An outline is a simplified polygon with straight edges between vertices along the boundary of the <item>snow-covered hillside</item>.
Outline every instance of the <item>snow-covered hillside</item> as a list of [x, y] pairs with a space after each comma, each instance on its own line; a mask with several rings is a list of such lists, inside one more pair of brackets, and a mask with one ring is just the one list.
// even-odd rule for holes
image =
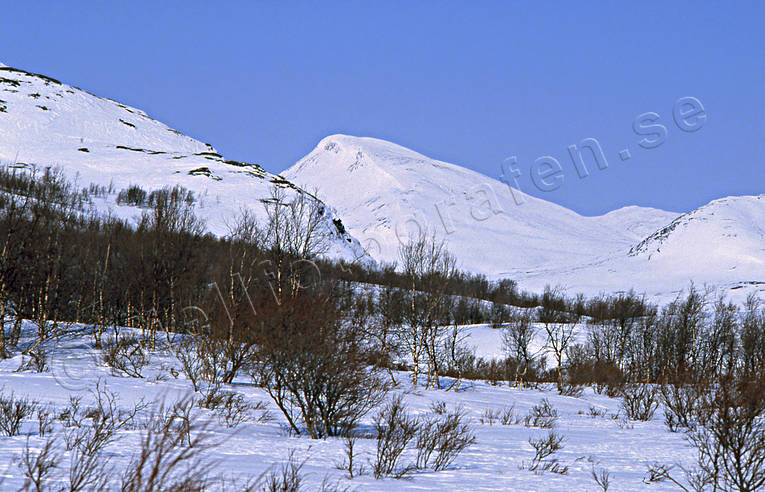
[[752, 292], [765, 299], [765, 195], [721, 198], [681, 216], [633, 246], [627, 254], [621, 254], [565, 269], [539, 269], [524, 276], [524, 285], [538, 290], [551, 278], [589, 294], [600, 291], [615, 292], [631, 285], [658, 301], [669, 301], [693, 282], [698, 288], [710, 287], [740, 303]]
[[[179, 184], [193, 191], [198, 198], [197, 214], [205, 220], [210, 231], [219, 234], [226, 232], [226, 224], [246, 207], [262, 217], [263, 209], [260, 200], [268, 197], [270, 188], [275, 185], [285, 188], [288, 196], [301, 191], [279, 176], [270, 174], [257, 165], [226, 160], [212, 146], [193, 139], [151, 118], [142, 111], [89, 93], [51, 78], [0, 65], [0, 165], [60, 166], [70, 179], [76, 179], [79, 186], [87, 186], [91, 183], [107, 186], [111, 184], [116, 191], [135, 184], [149, 190]], [[329, 254], [336, 257], [368, 260], [359, 244], [352, 236], [333, 224], [334, 210], [325, 206], [324, 226], [332, 238]], [[115, 206], [113, 201], [102, 204], [120, 215], [136, 215], [139, 211]]]
[[463, 268], [493, 276], [506, 275], [516, 276], [533, 268], [563, 266], [585, 262], [619, 251], [627, 252], [633, 244], [672, 220], [677, 214], [649, 208], [627, 207], [599, 217], [585, 217], [563, 207], [510, 189], [507, 184], [455, 165], [430, 159], [416, 152], [382, 140], [334, 135], [323, 139], [315, 150], [283, 174], [289, 179], [304, 186], [316, 186], [320, 196], [338, 208], [351, 232], [366, 245], [373, 256], [386, 261], [395, 261], [400, 237], [404, 239], [416, 228], [434, 230], [448, 241], [449, 248], [458, 258]]
[[379, 139], [334, 135], [323, 139], [311, 153], [283, 173], [286, 178], [302, 186], [316, 187], [319, 196], [337, 208], [350, 232], [363, 243], [373, 258], [395, 262], [400, 237], [404, 240], [417, 228], [433, 230], [444, 238], [464, 269], [494, 277], [507, 276], [518, 280], [524, 288], [543, 289], [545, 284], [561, 285], [572, 293], [581, 291], [589, 295], [633, 289], [666, 302], [691, 283], [719, 286], [737, 297], [754, 290], [765, 294], [765, 206], [762, 197], [724, 198], [687, 215], [638, 206], [624, 207], [601, 216], [585, 217], [558, 205], [524, 194], [502, 182], [461, 167], [432, 159], [411, 150]]

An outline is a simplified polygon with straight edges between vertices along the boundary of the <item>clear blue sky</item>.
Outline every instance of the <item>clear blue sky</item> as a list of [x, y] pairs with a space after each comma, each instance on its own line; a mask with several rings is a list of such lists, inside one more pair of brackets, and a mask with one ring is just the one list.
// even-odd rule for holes
[[[334, 132], [387, 139], [434, 157], [498, 177], [503, 159], [516, 155], [522, 172], [521, 189], [589, 215], [634, 203], [685, 212], [721, 195], [765, 193], [765, 9], [761, 2], [428, 2], [318, 2], [182, 1], [5, 1], [0, 4], [0, 62], [44, 74], [137, 107], [171, 126], [211, 144], [229, 158], [261, 163], [270, 171], [280, 172], [311, 150], [321, 138]], [[568, 157], [567, 146], [587, 137], [598, 139], [611, 166], [580, 181]], [[531, 164], [542, 154], [557, 157], [565, 172], [565, 182], [556, 191], [544, 193], [534, 188], [528, 173]], [[708, 113], [705, 126], [693, 134], [680, 131], [672, 121], [673, 102], [684, 95], [699, 98]], [[638, 114], [656, 111], [667, 130], [666, 142], [653, 150], [641, 150], [631, 124]], [[617, 153], [628, 147], [633, 158], [623, 163]]]

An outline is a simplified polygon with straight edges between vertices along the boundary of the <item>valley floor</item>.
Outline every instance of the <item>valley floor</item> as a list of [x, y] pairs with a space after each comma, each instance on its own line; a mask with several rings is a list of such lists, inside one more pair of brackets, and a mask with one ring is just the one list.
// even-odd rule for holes
[[[206, 456], [215, 461], [214, 474], [229, 478], [255, 477], [280, 468], [291, 454], [303, 467], [305, 490], [318, 490], [323, 482], [336, 485], [339, 490], [498, 490], [545, 491], [601, 490], [592, 478], [592, 471], [606, 470], [611, 476], [611, 490], [670, 490], [668, 482], [649, 485], [643, 483], [647, 465], [656, 463], [692, 465], [694, 453], [681, 434], [668, 432], [660, 408], [649, 422], [630, 422], [621, 417], [619, 400], [600, 395], [587, 387], [581, 397], [559, 396], [552, 387], [535, 389], [493, 386], [486, 382], [464, 381], [459, 391], [429, 390], [404, 383], [393, 393], [401, 393], [410, 411], [416, 414], [429, 413], [436, 402], [444, 402], [448, 408], [463, 407], [476, 435], [476, 444], [465, 451], [444, 471], [415, 472], [408, 480], [374, 479], [369, 472], [375, 453], [376, 440], [372, 438], [358, 440], [358, 462], [364, 465], [366, 473], [351, 480], [337, 466], [345, 460], [344, 441], [338, 438], [319, 440], [291, 436], [285, 431], [284, 420], [265, 392], [253, 386], [246, 375], [225, 389], [239, 393], [250, 403], [264, 402], [274, 419], [259, 423], [255, 417], [233, 428], [225, 427], [213, 411], [200, 409], [202, 416], [211, 420], [210, 432], [221, 444]], [[81, 396], [83, 407], [92, 404], [93, 391], [97, 383], [118, 395], [120, 406], [127, 410], [141, 399], [148, 401], [162, 400], [166, 405], [191, 394], [191, 384], [176, 372], [180, 364], [169, 351], [155, 351], [142, 379], [116, 375], [100, 359], [100, 352], [94, 349], [86, 326], [77, 333], [48, 345], [49, 367], [47, 372], [17, 371], [22, 363], [21, 355], [0, 362], [0, 386], [4, 395], [29, 396], [43, 405], [51, 405], [58, 414], [67, 407], [71, 396]], [[525, 469], [535, 453], [527, 439], [546, 435], [549, 430], [526, 427], [520, 420], [545, 397], [560, 414], [553, 430], [564, 437], [563, 448], [555, 456], [561, 464], [569, 467], [568, 474], [536, 473]], [[27, 444], [32, 449], [39, 449], [47, 438], [39, 436], [37, 419], [33, 417], [23, 423], [20, 436], [0, 437], [0, 490], [18, 490], [24, 483], [17, 460]], [[119, 439], [106, 448], [115, 470], [124, 471], [132, 455], [139, 449], [140, 428], [120, 431]], [[488, 422], [485, 411], [502, 412], [512, 407], [517, 420], [505, 425], [498, 421]], [[62, 480], [66, 477], [68, 462], [64, 461], [57, 472]], [[360, 430], [371, 430], [371, 415], [367, 415]], [[52, 436], [63, 431], [63, 422], [55, 421]], [[408, 373], [397, 373], [401, 381], [409, 381]]]

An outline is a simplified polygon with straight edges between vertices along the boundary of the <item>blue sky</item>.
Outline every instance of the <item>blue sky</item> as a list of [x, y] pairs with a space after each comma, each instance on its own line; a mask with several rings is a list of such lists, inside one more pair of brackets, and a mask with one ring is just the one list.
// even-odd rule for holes
[[[213, 145], [229, 158], [261, 163], [270, 171], [281, 171], [309, 152], [324, 135], [341, 133], [385, 139], [498, 178], [503, 160], [515, 155], [522, 174], [518, 183], [526, 191], [591, 216], [631, 203], [685, 212], [720, 196], [765, 193], [765, 6], [755, 2], [394, 2], [342, 2], [148, 1], [112, 2], [4, 1], [0, 7], [0, 62], [41, 73], [140, 108], [169, 125]], [[603, 171], [590, 164], [590, 176], [579, 180], [566, 148], [588, 137], [598, 139], [610, 166]], [[681, 132], [672, 120], [673, 103], [685, 95], [697, 98], [706, 109], [707, 121], [697, 132]], [[560, 162], [565, 179], [556, 190], [544, 192], [534, 187], [529, 172], [536, 158], [550, 154]], [[663, 144], [650, 150], [640, 148], [632, 126], [635, 116], [654, 111], [667, 131]], [[617, 153], [627, 147], [631, 159], [621, 161]]]

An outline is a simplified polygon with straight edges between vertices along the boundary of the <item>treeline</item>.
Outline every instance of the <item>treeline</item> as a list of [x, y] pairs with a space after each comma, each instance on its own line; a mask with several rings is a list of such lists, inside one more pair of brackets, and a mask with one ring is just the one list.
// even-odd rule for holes
[[[288, 201], [285, 192], [276, 186], [264, 204], [267, 219], [260, 224], [251, 213], [241, 213], [224, 238], [211, 236], [193, 212], [194, 195], [180, 187], [145, 192], [136, 186], [121, 194], [145, 206], [136, 225], [97, 213], [89, 197], [109, 191], [101, 187], [77, 189], [53, 169], [31, 172], [0, 168], [0, 255], [0, 356], [10, 356], [8, 348], [18, 344], [23, 319], [35, 322], [40, 342], [55, 336], [62, 322], [91, 324], [96, 347], [111, 328], [121, 326], [140, 329], [153, 349], [158, 336], [187, 331], [193, 325], [221, 331], [227, 340], [253, 346], [268, 317], [298, 302], [307, 305], [332, 305], [316, 319], [335, 319], [337, 325], [353, 325], [363, 332], [363, 352], [376, 366], [390, 370], [403, 360], [418, 378], [422, 367], [430, 384], [439, 385], [439, 376], [486, 377], [498, 380], [557, 381], [561, 390], [566, 384], [653, 382], [689, 377], [690, 372], [709, 374], [725, 367], [748, 367], [749, 374], [763, 367], [765, 343], [762, 309], [753, 297], [744, 308], [719, 301], [712, 305], [696, 289], [660, 310], [632, 292], [595, 298], [569, 297], [551, 287], [536, 295], [524, 294], [512, 280], [489, 282], [484, 276], [461, 273], [444, 244], [431, 237], [421, 236], [400, 247], [399, 266], [374, 269], [319, 259], [328, 246], [321, 224], [323, 211], [319, 203], [298, 193]], [[480, 361], [464, 347], [461, 324], [488, 322], [503, 330], [507, 356], [504, 361]], [[543, 351], [532, 352], [532, 340], [541, 336], [548, 340]], [[235, 368], [246, 363], [242, 354], [233, 354], [227, 364]], [[574, 334], [586, 324], [586, 343]]]
[[[46, 337], [49, 323], [69, 321], [98, 325], [98, 338], [106, 326], [140, 327], [151, 333], [177, 331], [188, 306], [199, 306], [207, 298], [223, 295], [210, 289], [213, 284], [218, 291], [247, 286], [252, 297], [273, 297], [273, 290], [282, 291], [286, 275], [281, 269], [297, 268], [313, 279], [344, 284], [347, 293], [352, 283], [367, 283], [398, 289], [409, 289], [408, 277], [389, 266], [380, 270], [330, 262], [319, 258], [326, 245], [319, 226], [321, 210], [312, 210], [314, 202], [301, 197], [286, 207], [284, 192], [275, 187], [272, 199], [266, 201], [269, 223], [259, 225], [249, 213], [239, 217], [226, 238], [211, 237], [193, 213], [194, 195], [180, 186], [147, 192], [134, 185], [118, 194], [120, 202], [144, 207], [138, 225], [97, 213], [92, 197], [105, 196], [114, 190], [99, 186], [77, 189], [54, 169], [29, 172], [4, 168], [0, 170], [0, 317], [15, 320], [7, 336], [0, 336], [0, 355], [5, 353], [5, 342], [17, 343], [21, 319], [29, 319], [39, 323], [41, 339]], [[520, 293], [512, 280], [490, 283], [485, 278], [455, 271], [451, 272], [444, 293], [452, 296], [454, 304], [448, 316], [462, 324], [503, 320], [507, 313], [490, 309], [491, 303], [531, 306], [538, 302], [538, 297]]]

